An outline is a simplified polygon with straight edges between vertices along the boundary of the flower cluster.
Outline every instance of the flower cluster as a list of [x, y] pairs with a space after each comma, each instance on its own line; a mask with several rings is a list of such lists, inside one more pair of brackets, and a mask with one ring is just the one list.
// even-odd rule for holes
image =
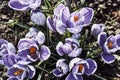
[[69, 64], [69, 66], [67, 63], [65, 59], [59, 59], [56, 64], [56, 69], [53, 70], [53, 74], [57, 77], [60, 77], [68, 73], [69, 71], [70, 73], [68, 75], [65, 80], [83, 80], [82, 75], [84, 74], [88, 75], [88, 76], [92, 74], [96, 71], [97, 67], [97, 65], [95, 61], [89, 58], [85, 60], [79, 58], [75, 58], [71, 60]]
[[20, 39], [20, 41], [18, 43], [17, 47], [18, 51], [17, 52], [13, 44], [3, 39], [0, 39], [0, 50], [2, 59], [1, 60], [2, 64], [3, 64], [7, 67], [8, 71], [7, 72], [7, 76], [9, 76], [9, 79], [7, 80], [22, 80], [27, 77], [32, 78], [33, 78], [35, 74], [35, 70], [34, 66], [30, 65], [30, 63], [40, 60], [42, 61], [47, 60], [50, 56], [51, 53], [48, 47], [44, 45], [43, 46], [45, 39], [45, 38], [44, 34], [40, 31], [39, 31], [35, 28], [31, 27], [33, 28], [30, 28], [30, 31], [26, 34], [25, 38]]
[[[76, 11], [71, 14], [70, 15], [69, 8], [62, 4], [59, 4], [54, 10], [54, 14], [52, 18], [49, 17], [51, 16], [48, 16], [47, 21], [47, 25], [49, 29], [60, 34], [64, 34], [66, 31], [67, 30], [71, 33], [73, 33], [71, 38], [66, 38], [64, 43], [60, 41], [57, 45], [56, 48], [57, 53], [61, 56], [67, 55], [68, 57], [72, 57], [72, 59], [70, 62], [66, 62], [68, 61], [64, 59], [59, 59], [56, 64], [56, 69], [53, 70], [53, 74], [57, 77], [60, 77], [68, 73], [69, 71], [68, 77], [67, 75], [66, 80], [83, 80], [82, 75], [85, 74], [89, 76], [89, 75], [94, 74], [97, 68], [97, 63], [93, 60], [89, 58], [85, 60], [81, 59], [82, 58], [77, 58], [82, 52], [82, 48], [79, 48], [80, 44], [79, 43], [78, 38], [80, 38], [80, 33], [83, 27], [89, 25], [93, 17], [93, 11], [92, 9], [87, 7], [83, 8], [79, 11]], [[105, 26], [102, 24], [93, 24], [92, 28], [91, 29], [91, 34], [94, 38], [98, 39], [98, 45], [102, 48], [102, 52], [101, 54], [103, 61], [104, 61], [109, 64], [113, 62], [114, 62], [115, 58], [111, 53], [111, 52], [113, 53], [119, 50], [119, 44], [120, 40], [119, 40], [120, 35], [116, 35], [116, 36], [111, 35], [111, 36], [107, 38], [106, 34], [104, 31], [103, 33], [104, 29]]]
[[68, 77], [67, 75], [66, 80], [83, 80], [83, 79], [82, 75], [85, 74], [89, 76], [90, 75], [94, 74], [97, 69], [97, 63], [93, 60], [89, 58], [85, 60], [81, 59], [83, 58], [78, 58], [82, 51], [82, 48], [79, 48], [79, 44], [80, 45], [78, 40], [72, 36], [71, 38], [66, 38], [65, 41], [64, 45], [62, 42], [60, 42], [58, 43], [56, 47], [56, 50], [59, 55], [62, 56], [66, 55], [73, 58], [70, 62], [66, 62], [68, 61], [65, 59], [59, 59], [56, 64], [56, 69], [53, 70], [53, 74], [57, 77], [60, 77], [68, 73], [69, 71]]
[[54, 14], [52, 18], [49, 16], [48, 15], [47, 21], [47, 25], [49, 28], [51, 30], [55, 32], [58, 32], [60, 34], [64, 34], [66, 30], [67, 30], [72, 33], [77, 33], [82, 32], [80, 31], [84, 28], [83, 27], [88, 25], [88, 23], [89, 25], [93, 17], [93, 15], [94, 13], [92, 8], [87, 7], [83, 8], [79, 11], [76, 11], [72, 13], [70, 13], [69, 8], [62, 4], [58, 5], [54, 10]]
[[[87, 38], [83, 37], [81, 33], [84, 27], [89, 26], [93, 18], [94, 13], [93, 9], [89, 7], [85, 7], [80, 9], [73, 12], [70, 11], [68, 7], [61, 3], [57, 5], [54, 9], [53, 14], [51, 17], [48, 13], [47, 20], [46, 17], [38, 8], [41, 4], [41, 0], [10, 0], [8, 4], [10, 8], [20, 11], [31, 10], [30, 19], [38, 25], [46, 26], [52, 31], [60, 34], [61, 35], [59, 36], [64, 35], [64, 40], [59, 41], [59, 38], [54, 48], [54, 44], [50, 38], [51, 42], [52, 43], [48, 43], [48, 46], [44, 45], [45, 41], [45, 37], [44, 33], [40, 31], [36, 28], [31, 27], [26, 35], [18, 41], [17, 48], [11, 43], [3, 39], [0, 39], [0, 55], [1, 59], [0, 60], [0, 64], [4, 64], [7, 68], [7, 72], [8, 80], [23, 80], [27, 77], [32, 79], [35, 75], [36, 70], [34, 66], [30, 63], [37, 62], [42, 61], [42, 62], [46, 60], [51, 56], [51, 51], [53, 51], [52, 55], [53, 53], [56, 57], [51, 57], [52, 58], [57, 61], [56, 64], [56, 68], [52, 70], [52, 73], [57, 77], [61, 77], [65, 75], [67, 75], [66, 79], [64, 80], [83, 80], [83, 79], [82, 75], [87, 74], [85, 75], [89, 76], [95, 73], [97, 69], [97, 64], [93, 57], [89, 56], [81, 57], [81, 56], [84, 52], [84, 48], [90, 48], [89, 44], [84, 44], [86, 39]], [[93, 24], [91, 28], [90, 34], [90, 38], [92, 35], [98, 43], [100, 52], [98, 52], [98, 55], [101, 55], [102, 59], [105, 63], [109, 64], [115, 61], [115, 58], [113, 54], [114, 53], [119, 50], [120, 50], [120, 34], [114, 36], [114, 35], [107, 37], [107, 33], [104, 32], [105, 27], [104, 24]], [[49, 34], [49, 31], [45, 30], [47, 31], [47, 39], [48, 41], [50, 37], [54, 37]], [[61, 58], [56, 59], [57, 56]], [[66, 37], [66, 34], [70, 35]], [[53, 48], [55, 49], [50, 51], [50, 49], [54, 49]], [[95, 56], [94, 53], [93, 56]]]

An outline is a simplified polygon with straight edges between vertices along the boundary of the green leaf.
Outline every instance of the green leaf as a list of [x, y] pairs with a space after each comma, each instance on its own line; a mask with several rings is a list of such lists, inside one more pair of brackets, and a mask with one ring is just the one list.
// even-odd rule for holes
[[85, 0], [80, 0], [81, 4], [84, 4], [85, 2]]
[[120, 61], [120, 56], [115, 54], [113, 54], [118, 61]]
[[100, 79], [101, 80], [108, 80], [96, 74], [94, 74], [92, 75]]
[[28, 30], [29, 30], [29, 26], [25, 25], [21, 23], [16, 23], [17, 26], [24, 28]]

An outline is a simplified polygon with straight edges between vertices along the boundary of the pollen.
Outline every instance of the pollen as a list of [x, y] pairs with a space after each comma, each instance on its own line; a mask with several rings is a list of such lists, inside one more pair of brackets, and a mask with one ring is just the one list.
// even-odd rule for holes
[[24, 72], [23, 71], [22, 69], [19, 69], [15, 71], [14, 74], [16, 76], [20, 75]]
[[31, 47], [30, 50], [30, 54], [35, 54], [37, 50], [35, 47]]
[[114, 43], [110, 42], [107, 44], [108, 48], [110, 48], [114, 45], [112, 44]]
[[78, 21], [79, 17], [78, 19], [78, 16], [74, 16], [74, 21]]
[[79, 72], [82, 72], [83, 68], [83, 65], [81, 63], [79, 66]]

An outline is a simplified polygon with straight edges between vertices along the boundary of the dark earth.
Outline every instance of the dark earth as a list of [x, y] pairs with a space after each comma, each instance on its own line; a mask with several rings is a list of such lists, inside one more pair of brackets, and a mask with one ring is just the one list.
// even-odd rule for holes
[[[0, 38], [3, 38], [11, 42], [15, 45], [17, 45], [17, 43], [21, 37], [24, 37], [28, 30], [21, 26], [22, 25], [12, 24], [8, 23], [12, 20], [19, 22], [30, 27], [32, 27], [32, 23], [33, 24], [30, 20], [30, 16], [29, 11], [22, 12], [13, 10], [14, 9], [9, 8], [7, 4], [9, 0], [0, 0]], [[84, 4], [80, 6], [88, 6], [94, 9], [94, 13], [95, 13], [91, 26], [94, 23], [101, 23], [105, 24], [105, 30], [108, 34], [109, 35], [113, 35], [120, 34], [120, 0], [86, 0]], [[120, 80], [120, 60], [116, 60], [114, 63], [110, 64], [105, 64], [104, 62], [95, 60], [98, 62], [98, 70], [96, 71], [97, 75], [101, 76], [107, 79], [108, 80]], [[5, 75], [6, 70], [7, 69], [2, 66], [0, 66], [0, 80], [5, 80], [8, 78]], [[45, 75], [44, 76], [42, 80], [64, 80], [62, 79], [61, 79], [53, 77], [53, 74], [49, 75], [46, 73], [42, 73]], [[103, 80], [98, 78], [97, 78], [93, 75], [88, 78], [84, 74], [85, 80]], [[72, 0], [72, 7], [79, 7], [80, 5], [80, 3], [76, 0]], [[57, 3], [57, 0], [52, 0], [50, 1], [54, 1], [50, 3], [53, 4], [53, 5]], [[119, 51], [115, 53], [120, 56], [120, 51]], [[35, 78], [31, 80], [38, 80]], [[48, 69], [49, 68], [45, 68], [49, 70], [51, 67]], [[86, 31], [86, 35], [88, 35], [87, 33]], [[76, 1], [75, 3], [73, 2]], [[38, 71], [37, 73], [39, 73]]]

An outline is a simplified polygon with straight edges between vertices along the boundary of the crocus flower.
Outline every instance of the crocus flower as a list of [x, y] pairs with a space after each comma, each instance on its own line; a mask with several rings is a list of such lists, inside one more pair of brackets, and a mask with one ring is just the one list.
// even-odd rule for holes
[[93, 24], [91, 30], [91, 35], [95, 37], [96, 39], [100, 33], [104, 31], [104, 27], [106, 27], [102, 24]]
[[38, 8], [41, 4], [41, 0], [10, 0], [8, 4], [9, 7], [15, 10], [22, 11], [30, 9], [34, 9]]
[[22, 59], [17, 59], [19, 58], [15, 56], [17, 55], [6, 54], [3, 58], [4, 65], [7, 66], [8, 69], [7, 74], [7, 76], [10, 78], [7, 80], [24, 80], [25, 77], [33, 78], [35, 74], [35, 68], [32, 66], [27, 64], [30, 62], [20, 61]]
[[2, 56], [6, 54], [15, 54], [16, 50], [13, 44], [3, 39], [0, 39], [0, 55]]
[[66, 80], [83, 80], [83, 79], [82, 75], [85, 74], [89, 76], [90, 75], [94, 74], [95, 70], [96, 72], [97, 66], [97, 65], [95, 61], [91, 59], [88, 59], [84, 60], [79, 58], [75, 58], [71, 60], [69, 64], [69, 69], [71, 72], [71, 74], [70, 72], [66, 78]]
[[57, 52], [60, 56], [67, 55], [71, 57], [76, 57], [80, 55], [82, 50], [83, 49], [79, 48], [79, 44], [78, 40], [71, 38], [67, 38], [66, 40], [65, 38], [65, 42], [63, 45], [63, 42], [59, 42], [56, 47], [56, 50]]
[[14, 65], [10, 68], [8, 69], [7, 74], [7, 76], [10, 78], [8, 80], [11, 78], [14, 78], [18, 80], [24, 80], [24, 78], [29, 77], [29, 78], [33, 78], [35, 74], [35, 70], [33, 66], [29, 65], [30, 66], [23, 65], [25, 66], [16, 64]]
[[22, 39], [21, 38], [18, 44], [18, 56], [23, 57], [21, 58], [25, 58], [29, 60], [34, 62], [35, 61], [39, 59], [43, 61], [44, 60], [48, 59], [49, 58], [51, 53], [48, 47], [44, 45], [40, 46], [40, 49], [39, 47], [33, 39], [25, 38]]
[[[16, 50], [13, 44], [5, 40], [0, 38], [0, 57], [2, 57], [6, 54], [15, 54], [16, 52]], [[4, 64], [2, 59], [0, 59], [0, 64]]]
[[[61, 34], [65, 34], [64, 33], [66, 29], [66, 25], [61, 21], [60, 17], [62, 9], [66, 7], [64, 6], [66, 5], [60, 4], [54, 9], [54, 14], [52, 18], [49, 16], [47, 18], [47, 24], [48, 28], [54, 32], [57, 32]], [[61, 27], [62, 25], [62, 29]]]
[[38, 43], [40, 45], [42, 45], [45, 41], [45, 36], [43, 32], [37, 30], [37, 28], [32, 27], [28, 30], [30, 31], [24, 36], [27, 38], [29, 38], [35, 40], [37, 44]]
[[33, 10], [31, 11], [31, 15], [30, 19], [38, 25], [40, 25], [44, 26], [46, 21], [46, 18], [44, 14], [39, 10]]
[[58, 32], [60, 34], [64, 34], [66, 30], [67, 30], [72, 33], [76, 33], [75, 34], [80, 32], [84, 26], [88, 26], [86, 25], [90, 24], [91, 21], [93, 17], [94, 12], [93, 14], [93, 9], [88, 7], [83, 8], [79, 11], [76, 11], [71, 14], [70, 13], [69, 8], [64, 6], [65, 5], [61, 4], [57, 6], [58, 7], [54, 9], [54, 13], [53, 18], [54, 19], [50, 18], [50, 15], [47, 19], [47, 25], [49, 28], [51, 30], [55, 32]]
[[63, 59], [59, 59], [56, 64], [56, 69], [53, 70], [53, 74], [57, 77], [60, 77], [66, 74], [67, 74], [68, 70], [68, 65], [65, 61], [67, 60]]
[[94, 13], [93, 9], [88, 7], [84, 7], [86, 8], [82, 8], [80, 11], [76, 11], [70, 14], [69, 9], [68, 8], [64, 8], [62, 11], [61, 16], [60, 16], [62, 20], [62, 23], [63, 21], [65, 25], [66, 24], [68, 26], [67, 29], [69, 32], [74, 33], [79, 33], [82, 29], [83, 27], [89, 25], [93, 17]]
[[102, 59], [107, 63], [109, 64], [115, 61], [115, 57], [110, 53], [112, 53], [116, 52], [118, 49], [118, 44], [120, 44], [116, 41], [118, 40], [119, 41], [120, 34], [118, 37], [118, 35], [114, 36], [112, 35], [107, 38], [107, 34], [105, 32], [101, 32], [98, 37], [98, 45], [102, 48], [103, 52], [101, 54]]

